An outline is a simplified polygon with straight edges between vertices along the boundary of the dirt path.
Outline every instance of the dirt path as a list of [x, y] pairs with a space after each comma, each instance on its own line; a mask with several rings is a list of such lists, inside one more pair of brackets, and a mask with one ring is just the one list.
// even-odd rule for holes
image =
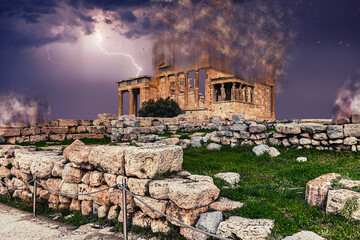
[[[67, 240], [96, 240], [100, 239], [105, 240], [123, 240], [121, 234], [115, 234], [111, 232], [111, 228], [106, 228], [98, 229], [92, 224], [83, 225], [78, 228], [69, 225], [63, 224], [41, 216], [33, 217], [31, 213], [19, 210], [0, 203], [0, 240]], [[129, 240], [145, 240], [145, 239], [129, 233]], [[149, 240], [157, 240], [153, 238]]]

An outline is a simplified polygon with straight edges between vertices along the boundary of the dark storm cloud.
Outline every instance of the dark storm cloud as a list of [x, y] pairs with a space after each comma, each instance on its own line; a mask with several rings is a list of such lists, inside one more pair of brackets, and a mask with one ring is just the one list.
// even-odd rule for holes
[[119, 14], [119, 19], [125, 22], [129, 22], [131, 23], [136, 22], [137, 18], [133, 13], [134, 12], [127, 10], [129, 11], [120, 11]]
[[130, 7], [140, 7], [148, 4], [151, 3], [151, 0], [67, 0], [67, 4], [73, 7], [78, 9], [79, 8], [84, 7], [88, 9], [98, 9], [96, 8], [102, 9], [105, 11], [113, 11], [119, 8]]

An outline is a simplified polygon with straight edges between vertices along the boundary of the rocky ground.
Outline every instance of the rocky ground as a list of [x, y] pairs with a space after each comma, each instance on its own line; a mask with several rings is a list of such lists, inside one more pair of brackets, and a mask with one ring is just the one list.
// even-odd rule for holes
[[[25, 212], [5, 205], [0, 203], [0, 239], [13, 240], [24, 240], [28, 239], [35, 240], [85, 240], [91, 239], [92, 240], [98, 239], [109, 240], [123, 240], [121, 234], [115, 234], [111, 232], [111, 228], [98, 228], [92, 224], [83, 225], [78, 228], [69, 225], [63, 224], [47, 218], [39, 216], [34, 218], [31, 213]], [[143, 240], [141, 237], [129, 234], [129, 239]]]

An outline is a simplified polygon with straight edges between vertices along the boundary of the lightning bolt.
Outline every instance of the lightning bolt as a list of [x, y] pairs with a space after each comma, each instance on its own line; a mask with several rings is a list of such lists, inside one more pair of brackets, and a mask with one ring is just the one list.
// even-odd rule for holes
[[53, 63], [55, 64], [64, 65], [68, 65], [69, 63], [57, 61], [51, 58], [50, 51], [49, 52], [49, 47], [47, 46], [46, 48], [48, 56], [48, 60]]
[[142, 69], [135, 61], [131, 55], [125, 53], [119, 52], [109, 52], [104, 49], [101, 44], [102, 38], [101, 34], [98, 31], [96, 34], [96, 42], [100, 50], [105, 54], [109, 56], [114, 55], [120, 55], [128, 57], [132, 61], [133, 65], [137, 68], [137, 72], [136, 77], [138, 77], [140, 72], [142, 71]]

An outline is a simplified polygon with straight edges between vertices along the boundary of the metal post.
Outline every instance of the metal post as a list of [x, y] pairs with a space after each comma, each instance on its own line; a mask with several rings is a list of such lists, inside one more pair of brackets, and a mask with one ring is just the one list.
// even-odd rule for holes
[[126, 197], [126, 193], [125, 189], [126, 185], [126, 180], [124, 177], [122, 180], [122, 201], [123, 219], [123, 228], [124, 240], [128, 240], [127, 225], [127, 210]]
[[34, 179], [35, 179], [34, 183], [33, 194], [33, 217], [36, 217], [36, 200], [37, 190], [36, 175], [34, 175]]

